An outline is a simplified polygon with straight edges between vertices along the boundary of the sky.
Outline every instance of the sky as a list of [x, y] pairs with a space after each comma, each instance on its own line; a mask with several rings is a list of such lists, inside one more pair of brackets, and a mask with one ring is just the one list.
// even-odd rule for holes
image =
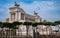
[[0, 21], [3, 21], [3, 23], [6, 19], [7, 18], [10, 16], [9, 12], [9, 8], [13, 6], [14, 6], [14, 2], [18, 2], [16, 3], [20, 4], [20, 8], [22, 8], [26, 13], [30, 14], [34, 14], [34, 10], [37, 14], [38, 12], [38, 15], [44, 20], [50, 21], [54, 22], [52, 21], [60, 20], [60, 0], [0, 0]]

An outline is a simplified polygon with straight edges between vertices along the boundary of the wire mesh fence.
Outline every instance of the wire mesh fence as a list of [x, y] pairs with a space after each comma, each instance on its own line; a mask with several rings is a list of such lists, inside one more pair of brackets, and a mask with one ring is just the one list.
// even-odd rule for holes
[[33, 38], [31, 36], [21, 35], [17, 34], [19, 35], [16, 35], [16, 30], [7, 30], [3, 31], [5, 30], [0, 30], [0, 38]]
[[[4, 30], [6, 31], [0, 30], [0, 38], [34, 38], [32, 36], [28, 36], [24, 35], [26, 36], [20, 35], [16, 35], [16, 31], [14, 30]], [[60, 38], [60, 36], [52, 35], [40, 35], [38, 33], [36, 38]]]

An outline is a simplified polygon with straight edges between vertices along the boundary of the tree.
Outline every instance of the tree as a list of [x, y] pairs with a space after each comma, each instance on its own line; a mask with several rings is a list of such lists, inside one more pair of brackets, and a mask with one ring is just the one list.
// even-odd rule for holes
[[2, 22], [0, 22], [0, 29], [2, 25]]
[[7, 22], [3, 22], [3, 23], [0, 22], [1, 23], [2, 33], [2, 38], [3, 38], [4, 33], [3, 35], [4, 32], [2, 31], [5, 30], [4, 27], [8, 27], [9, 26]]
[[54, 22], [57, 24], [60, 24], [60, 20]]
[[[18, 27], [22, 24], [24, 24], [22, 22], [14, 21], [13, 24], [13, 26], [17, 26], [13, 28], [16, 28], [14, 29], [18, 28], [20, 28]], [[18, 29], [18, 33], [19, 32], [19, 29]], [[19, 35], [20, 34], [18, 34], [18, 35]]]
[[2, 22], [2, 27], [1, 25], [2, 31], [2, 38], [5, 38], [3, 37], [4, 35], [4, 28], [6, 24], [4, 25], [5, 22]]
[[[51, 22], [41, 22], [42, 25], [47, 26], [45, 31], [47, 32], [48, 27], [52, 28], [49, 26], [52, 26], [53, 23]], [[43, 28], [43, 30], [44, 30], [44, 29]]]
[[[5, 27], [7, 28], [8, 24], [7, 22], [3, 22], [3, 24], [2, 28]], [[6, 35], [7, 37], [8, 32], [7, 34], [7, 30], [5, 30], [6, 32], [5, 36]]]
[[[11, 36], [11, 32], [13, 32], [14, 35], [16, 35], [16, 30], [15, 29], [17, 29], [17, 26], [18, 24], [16, 24], [16, 22], [14, 23], [14, 22], [13, 23], [7, 23], [7, 22], [5, 22], [3, 23], [4, 27], [9, 28], [9, 30], [7, 30], [8, 32], [7, 32], [7, 38], [8, 38], [8, 34], [10, 34], [10, 36]], [[12, 31], [12, 30], [14, 30]], [[9, 33], [8, 33], [9, 32]], [[10, 38], [11, 38], [11, 37]]]
[[[19, 25], [19, 23], [16, 22], [13, 22], [13, 23], [7, 23], [7, 22], [4, 22], [3, 25], [4, 25], [4, 27], [9, 28], [9, 30], [6, 30], [9, 31], [9, 33], [7, 32], [7, 34], [10, 34], [11, 37], [11, 32], [13, 32], [13, 34], [16, 34], [16, 30], [15, 29], [17, 29], [17, 25]], [[8, 38], [8, 35], [7, 35], [7, 38]], [[13, 31], [12, 30], [13, 30]]]
[[[12, 23], [9, 23], [5, 22], [4, 21], [3, 26], [10, 29], [6, 30], [7, 31], [6, 33], [7, 35], [6, 34], [7, 38], [8, 38], [8, 34], [11, 36], [11, 28], [13, 27]], [[10, 38], [11, 38], [11, 37], [10, 37]]]
[[58, 31], [60, 29], [60, 25], [59, 27], [60, 23], [60, 20], [58, 20], [54, 22], [58, 27]]
[[26, 25], [27, 34], [28, 36], [28, 32], [29, 26], [33, 23], [31, 22], [24, 22], [23, 26], [24, 25]]
[[39, 26], [39, 23], [35, 22], [33, 24], [32, 22], [33, 30], [33, 37], [36, 38], [36, 32], [34, 31], [38, 30], [36, 28], [38, 24]]
[[2, 34], [2, 38], [3, 38], [3, 30], [2, 25], [3, 27], [3, 23], [1, 21], [0, 24], [0, 28], [2, 28]]
[[16, 36], [16, 29], [18, 29], [17, 25], [14, 21], [12, 24], [12, 29], [11, 27], [12, 31], [12, 38]]
[[1, 21], [0, 24], [0, 29], [2, 27], [3, 23]]

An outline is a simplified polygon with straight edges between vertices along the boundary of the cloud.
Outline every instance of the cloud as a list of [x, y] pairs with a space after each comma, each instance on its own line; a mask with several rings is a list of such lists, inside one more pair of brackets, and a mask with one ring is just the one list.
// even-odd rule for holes
[[[31, 10], [35, 10], [35, 11], [42, 11], [43, 12], [43, 11], [47, 11], [48, 9], [53, 9], [53, 2], [43, 1], [42, 2], [36, 2], [36, 1], [31, 4], [25, 4], [25, 3], [21, 3], [22, 6], [21, 6], [23, 9], [28, 9], [29, 10], [31, 9]], [[50, 7], [50, 6], [52, 6]], [[52, 8], [51, 8], [52, 7]]]
[[[55, 21], [55, 20], [59, 20], [60, 19], [60, 9], [59, 9], [60, 7], [59, 7], [60, 5], [59, 5], [60, 3], [56, 3], [55, 1], [41, 1], [41, 2], [36, 1], [30, 4], [26, 4], [26, 3], [21, 3], [21, 6], [27, 13], [32, 14], [33, 13], [33, 11], [36, 11], [43, 19], [46, 19], [47, 21]], [[58, 4], [58, 5], [57, 5]], [[58, 6], [59, 5], [59, 6]]]
[[[17, 0], [11, 0], [11, 1], [10, 0], [4, 0], [9, 2], [5, 2], [5, 4], [3, 3], [0, 4], [0, 8], [2, 9], [0, 11], [1, 13], [0, 13], [0, 16], [4, 17], [5, 16], [5, 18], [2, 18], [2, 21], [9, 17], [9, 7], [11, 7], [14, 6], [14, 2], [17, 1], [18, 4], [20, 4], [20, 6], [26, 13], [33, 14], [34, 13], [33, 11], [36, 11], [38, 13], [38, 15], [42, 17], [42, 19], [46, 19], [47, 21], [55, 21], [55, 20], [59, 20], [60, 19], [60, 2], [59, 1], [43, 1], [43, 0], [18, 0], [18, 1]], [[30, 3], [28, 3], [29, 1]], [[4, 4], [4, 5], [3, 4]], [[2, 6], [3, 5], [3, 6]]]

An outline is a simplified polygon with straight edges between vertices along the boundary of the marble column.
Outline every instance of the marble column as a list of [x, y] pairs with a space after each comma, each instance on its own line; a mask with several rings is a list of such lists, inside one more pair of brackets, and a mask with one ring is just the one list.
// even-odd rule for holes
[[17, 22], [18, 20], [18, 11], [17, 13]]
[[24, 22], [26, 19], [25, 20], [26, 16], [24, 13]]
[[10, 21], [11, 23], [11, 12], [9, 17]]
[[12, 13], [10, 17], [11, 23], [12, 21]]
[[19, 20], [18, 19], [18, 13], [16, 11], [15, 15], [16, 13], [15, 17], [15, 21]]
[[20, 22], [21, 15], [20, 11], [19, 14], [19, 20]]

